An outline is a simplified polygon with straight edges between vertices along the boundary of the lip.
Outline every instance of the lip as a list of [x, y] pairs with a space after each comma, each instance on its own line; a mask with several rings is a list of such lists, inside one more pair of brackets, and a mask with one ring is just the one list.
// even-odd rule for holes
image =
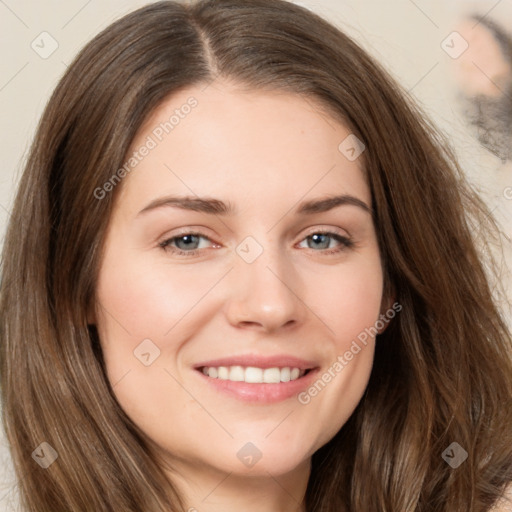
[[217, 391], [226, 395], [244, 402], [249, 402], [255, 404], [271, 404], [281, 402], [295, 396], [311, 385], [319, 372], [318, 368], [311, 370], [303, 376], [293, 381], [267, 384], [265, 383], [255, 383], [237, 382], [208, 377], [201, 372], [197, 370], [194, 373], [208, 385]]
[[[313, 361], [309, 361], [292, 356], [284, 355], [269, 356], [245, 355], [206, 361], [194, 365], [195, 374], [205, 383], [218, 392], [241, 401], [256, 404], [269, 404], [281, 402], [295, 396], [306, 388], [310, 386], [319, 372], [319, 365]], [[277, 383], [252, 383], [240, 382], [211, 378], [203, 374], [201, 370], [205, 366], [209, 367], [230, 366], [250, 366], [262, 368], [283, 367], [294, 367], [303, 370], [309, 370], [305, 375], [293, 381]]]
[[204, 361], [194, 365], [195, 370], [203, 367], [236, 366], [241, 366], [246, 367], [251, 366], [265, 369], [276, 367], [295, 367], [304, 370], [312, 369], [317, 367], [318, 363], [314, 361], [310, 361], [284, 354], [271, 356], [262, 356], [254, 354], [248, 354], [212, 360]]

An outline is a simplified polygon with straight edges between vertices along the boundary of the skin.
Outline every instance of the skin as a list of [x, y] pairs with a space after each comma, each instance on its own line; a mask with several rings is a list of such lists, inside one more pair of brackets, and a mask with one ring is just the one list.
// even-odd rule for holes
[[[360, 206], [344, 205], [308, 216], [295, 213], [299, 202], [347, 193], [371, 206], [371, 195], [363, 173], [363, 158], [350, 161], [337, 148], [351, 131], [324, 113], [315, 103], [289, 93], [242, 90], [234, 84], [218, 80], [211, 85], [191, 87], [169, 98], [149, 117], [134, 140], [132, 151], [142, 146], [154, 129], [193, 95], [199, 104], [124, 178], [110, 222], [100, 268], [93, 322], [97, 324], [109, 379], [121, 407], [150, 439], [174, 483], [184, 496], [187, 507], [202, 512], [304, 511], [302, 501], [309, 476], [311, 455], [333, 437], [351, 415], [367, 386], [374, 354], [374, 338], [305, 406], [295, 396], [274, 404], [248, 403], [213, 389], [193, 367], [197, 362], [240, 354], [274, 355], [288, 354], [316, 362], [322, 375], [366, 328], [373, 326], [390, 303], [383, 298], [383, 274], [372, 216]], [[233, 204], [237, 215], [216, 215], [167, 206], [138, 213], [154, 200], [171, 194], [216, 198]], [[178, 255], [161, 247], [158, 242], [199, 230], [204, 237], [192, 247], [175, 238], [172, 247], [184, 250], [198, 249], [197, 255]], [[151, 339], [161, 354], [147, 367], [133, 355], [143, 339]], [[235, 249], [249, 235], [264, 251], [250, 264]], [[241, 462], [236, 453], [250, 441], [263, 455], [251, 468]], [[329, 236], [317, 243], [310, 236], [326, 231], [336, 233], [354, 242], [349, 248]], [[328, 249], [340, 250], [326, 255]]]

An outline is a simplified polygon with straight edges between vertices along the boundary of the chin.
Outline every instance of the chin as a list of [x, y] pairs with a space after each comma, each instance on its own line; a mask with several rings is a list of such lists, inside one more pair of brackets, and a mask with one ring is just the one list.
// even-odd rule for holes
[[219, 458], [225, 462], [222, 466], [221, 470], [242, 476], [263, 477], [268, 478], [269, 474], [275, 476], [289, 474], [301, 466], [309, 464], [309, 459], [315, 449], [307, 450], [303, 442], [299, 447], [296, 442], [287, 443], [281, 440], [274, 442], [261, 436], [261, 440], [238, 442], [233, 443], [234, 448], [228, 448], [223, 455], [219, 454]]

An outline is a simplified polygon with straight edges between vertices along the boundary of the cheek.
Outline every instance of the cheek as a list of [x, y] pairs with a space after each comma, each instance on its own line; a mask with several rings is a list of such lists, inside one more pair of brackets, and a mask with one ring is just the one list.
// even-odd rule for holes
[[106, 257], [100, 273], [97, 289], [97, 325], [106, 366], [107, 375], [119, 403], [128, 416], [132, 418], [142, 430], [154, 438], [163, 439], [173, 447], [186, 445], [183, 435], [169, 428], [170, 423], [179, 423], [178, 414], [185, 414], [191, 422], [198, 414], [197, 405], [178, 383], [182, 378], [176, 370], [175, 360], [183, 343], [192, 335], [192, 318], [197, 326], [197, 313], [201, 308], [194, 308], [211, 287], [211, 283], [197, 272], [184, 272], [162, 265], [156, 265], [143, 257], [130, 255], [124, 258]]
[[380, 325], [379, 321], [382, 299], [382, 271], [378, 258], [373, 258], [356, 265], [341, 267], [336, 273], [329, 276], [329, 282], [323, 281], [330, 293], [322, 293], [318, 287], [317, 300], [312, 308], [319, 312], [319, 316], [330, 333], [330, 346], [326, 344], [326, 349], [329, 354], [328, 360], [311, 386], [298, 396], [298, 401], [304, 408], [309, 410], [309, 414], [323, 423], [316, 447], [320, 446], [332, 438], [353, 413], [364, 393], [372, 370], [376, 331]]
[[330, 272], [323, 282], [323, 289], [314, 286], [312, 281], [308, 287], [317, 293], [310, 293], [311, 300], [316, 302], [321, 317], [333, 336], [338, 350], [346, 350], [346, 346], [362, 332], [367, 328], [374, 325], [378, 319], [382, 303], [383, 281], [381, 266], [378, 257], [373, 257], [353, 265], [340, 266], [336, 272]]
[[[137, 408], [136, 396], [142, 404], [147, 403], [148, 396], [156, 397], [161, 390], [170, 388], [170, 377], [161, 370], [174, 360], [181, 344], [190, 335], [187, 331], [188, 320], [195, 307], [211, 285], [198, 274], [170, 271], [168, 267], [154, 264], [143, 255], [132, 256], [127, 253], [125, 258], [113, 258], [111, 254], [106, 256], [101, 269], [96, 293], [97, 301], [96, 316], [99, 335], [109, 380], [115, 387], [115, 393], [126, 408]], [[127, 390], [131, 383], [138, 383], [134, 389]]]
[[99, 323], [103, 324], [110, 332], [105, 332], [105, 338], [125, 338], [128, 332], [133, 342], [147, 338], [161, 339], [171, 336], [172, 331], [198, 304], [212, 286], [212, 272], [209, 279], [200, 272], [169, 267], [164, 264], [155, 265], [154, 261], [139, 257], [112, 262], [107, 259], [101, 273], [97, 291], [97, 296], [100, 307]]

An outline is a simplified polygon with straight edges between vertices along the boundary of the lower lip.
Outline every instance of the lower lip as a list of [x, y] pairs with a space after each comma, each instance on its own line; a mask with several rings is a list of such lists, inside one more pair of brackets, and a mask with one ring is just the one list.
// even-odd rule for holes
[[208, 377], [200, 371], [196, 370], [197, 374], [216, 390], [243, 401], [265, 404], [277, 403], [295, 396], [309, 386], [318, 372], [318, 369], [312, 369], [304, 376], [293, 381], [277, 383], [253, 383], [239, 382]]

